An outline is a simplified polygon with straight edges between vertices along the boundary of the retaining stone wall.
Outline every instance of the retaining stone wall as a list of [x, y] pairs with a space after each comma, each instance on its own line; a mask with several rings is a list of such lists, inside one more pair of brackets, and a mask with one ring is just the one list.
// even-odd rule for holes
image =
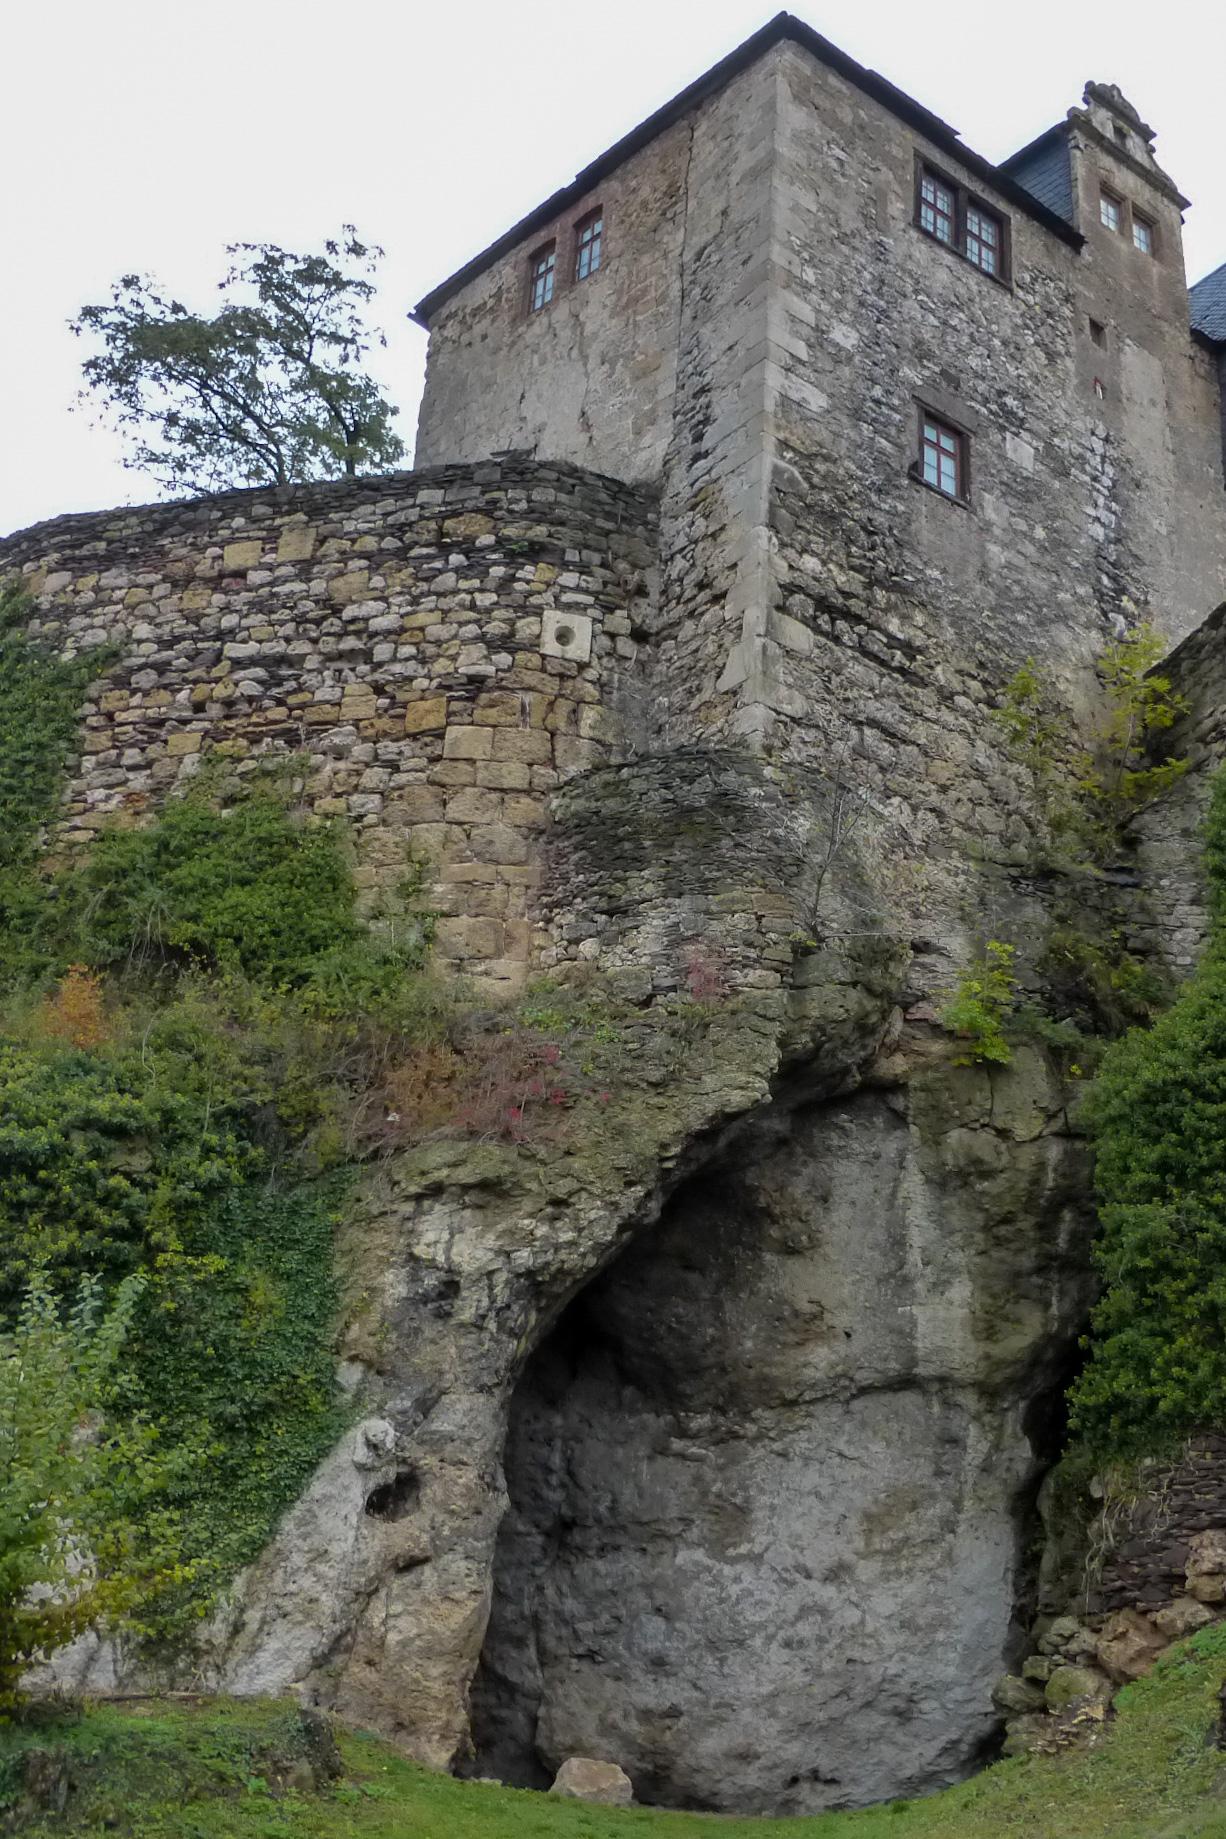
[[1183, 1459], [1156, 1477], [1136, 1502], [1127, 1525], [1109, 1553], [1091, 1597], [1090, 1607], [1096, 1613], [1136, 1604], [1143, 1608], [1165, 1603], [1184, 1591], [1192, 1540], [1201, 1533], [1226, 1529], [1226, 1437], [1205, 1433], [1191, 1439]]
[[83, 755], [68, 787], [59, 844], [78, 848], [108, 821], [135, 821], [215, 754], [247, 772], [266, 754], [300, 752], [305, 762], [305, 799], [318, 816], [345, 815], [355, 827], [362, 884], [371, 889], [400, 879], [409, 851], [434, 864], [440, 957], [504, 986], [519, 982], [539, 940], [532, 916], [548, 796], [566, 777], [608, 759], [633, 736], [636, 630], [653, 597], [654, 495], [577, 470], [516, 459], [61, 518], [0, 541], [0, 574], [18, 571], [35, 602], [33, 629], [71, 656], [97, 646], [118, 649], [83, 706]]

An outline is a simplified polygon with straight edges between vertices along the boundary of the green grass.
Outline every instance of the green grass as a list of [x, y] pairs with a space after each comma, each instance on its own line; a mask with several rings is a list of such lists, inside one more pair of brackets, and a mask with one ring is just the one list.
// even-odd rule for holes
[[65, 1749], [74, 1786], [67, 1816], [38, 1819], [14, 1829], [40, 1837], [118, 1833], [137, 1839], [445, 1839], [700, 1839], [847, 1839], [989, 1839], [1026, 1834], [1028, 1839], [1226, 1839], [1226, 1754], [1216, 1747], [1218, 1700], [1226, 1674], [1226, 1626], [1218, 1626], [1184, 1643], [1118, 1700], [1118, 1715], [1092, 1750], [1004, 1761], [956, 1788], [920, 1801], [807, 1819], [768, 1822], [639, 1809], [611, 1810], [434, 1775], [406, 1762], [373, 1737], [340, 1733], [344, 1780], [317, 1793], [286, 1793], [281, 1785], [307, 1744], [294, 1707], [257, 1702], [143, 1703], [127, 1708], [101, 1706], [75, 1721], [0, 1732], [0, 1816], [15, 1803], [28, 1749]]

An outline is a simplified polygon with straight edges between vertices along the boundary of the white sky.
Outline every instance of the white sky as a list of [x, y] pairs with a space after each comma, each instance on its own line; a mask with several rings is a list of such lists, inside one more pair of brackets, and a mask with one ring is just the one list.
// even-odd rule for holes
[[[404, 316], [417, 299], [770, 17], [770, 0], [352, 0], [327, 5], [311, 0], [51, 0], [20, 6], [5, 9], [5, 97], [0, 114], [0, 246], [8, 257], [0, 301], [0, 532], [55, 514], [155, 498], [150, 480], [122, 468], [116, 441], [70, 410], [82, 352], [65, 325], [82, 303], [105, 299], [112, 279], [133, 268], [154, 273], [191, 305], [207, 308], [227, 240], [275, 240], [290, 248], [316, 247], [347, 218], [388, 251], [379, 308], [390, 346], [378, 365], [411, 446], [426, 339]], [[1226, 260], [1226, 192], [1222, 92], [1226, 61], [1226, 7], [1210, 0], [1018, 0], [868, 0], [848, 10], [828, 0], [798, 0], [794, 11], [950, 122], [972, 148], [997, 161], [1066, 113], [1088, 78], [1118, 83], [1158, 132], [1158, 157], [1193, 202], [1184, 237], [1191, 280]]]

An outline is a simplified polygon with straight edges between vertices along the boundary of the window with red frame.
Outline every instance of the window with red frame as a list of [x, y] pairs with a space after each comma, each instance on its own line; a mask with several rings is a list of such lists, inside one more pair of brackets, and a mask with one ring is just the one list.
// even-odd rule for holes
[[603, 210], [597, 210], [581, 221], [576, 227], [575, 280], [582, 281], [601, 267], [603, 232]]
[[920, 476], [924, 483], [950, 498], [964, 500], [967, 495], [967, 466], [966, 435], [925, 410], [921, 416]]
[[531, 312], [541, 311], [553, 299], [556, 265], [556, 247], [552, 243], [539, 250], [531, 259], [529, 303]]
[[952, 247], [956, 245], [957, 196], [954, 190], [930, 171], [921, 170], [920, 179], [919, 219], [922, 228], [938, 240]]
[[1011, 278], [1009, 220], [974, 196], [967, 188], [916, 158], [915, 223], [920, 230], [994, 279], [1009, 285]]
[[997, 276], [1001, 271], [1003, 240], [1001, 219], [978, 204], [968, 204], [966, 215], [965, 253], [968, 259], [985, 273]]

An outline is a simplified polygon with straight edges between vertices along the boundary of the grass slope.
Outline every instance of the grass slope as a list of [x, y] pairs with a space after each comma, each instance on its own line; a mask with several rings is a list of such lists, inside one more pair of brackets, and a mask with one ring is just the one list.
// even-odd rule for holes
[[[1226, 1755], [1216, 1746], [1220, 1695], [1226, 1676], [1226, 1627], [1217, 1627], [1184, 1643], [1118, 1700], [1118, 1714], [1093, 1750], [1005, 1761], [966, 1783], [925, 1800], [809, 1819], [767, 1822], [638, 1809], [617, 1811], [433, 1775], [407, 1763], [370, 1736], [340, 1735], [345, 1779], [322, 1792], [287, 1793], [282, 1785], [306, 1746], [295, 1708], [280, 1704], [213, 1701], [191, 1706], [146, 1703], [132, 1708], [100, 1707], [74, 1723], [0, 1732], [0, 1826], [35, 1836], [125, 1834], [134, 1839], [443, 1839], [714, 1839], [901, 1839], [994, 1839], [1023, 1832], [1030, 1839], [1226, 1839]], [[11, 1825], [29, 1750], [66, 1750], [74, 1787], [67, 1813]]]

